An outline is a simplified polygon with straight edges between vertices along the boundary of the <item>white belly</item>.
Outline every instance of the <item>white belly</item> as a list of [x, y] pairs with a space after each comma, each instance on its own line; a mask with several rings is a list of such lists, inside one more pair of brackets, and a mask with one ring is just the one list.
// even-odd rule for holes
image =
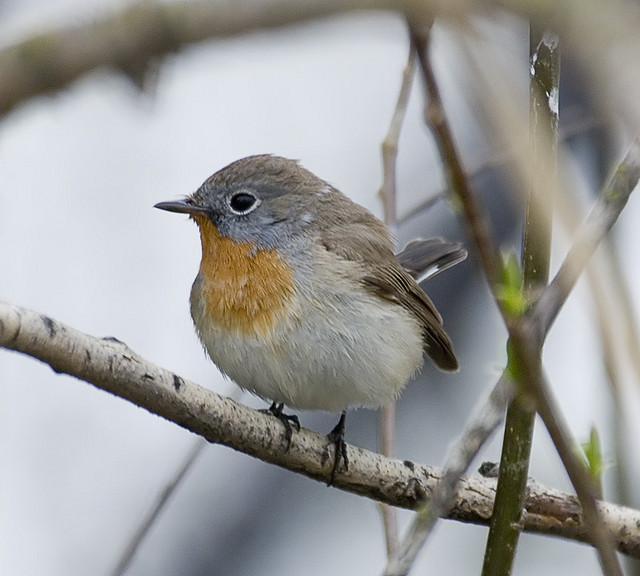
[[336, 286], [330, 293], [315, 298], [298, 296], [289, 316], [262, 337], [248, 336], [222, 329], [205, 320], [202, 299], [194, 296], [203, 290], [198, 278], [192, 289], [192, 315], [200, 338], [209, 355], [221, 371], [243, 388], [271, 401], [281, 402], [292, 408], [339, 412], [349, 407], [360, 406], [378, 407], [396, 397], [408, 380], [422, 365], [423, 345], [418, 322], [401, 306], [369, 293], [359, 286], [357, 299], [352, 289], [339, 290]]

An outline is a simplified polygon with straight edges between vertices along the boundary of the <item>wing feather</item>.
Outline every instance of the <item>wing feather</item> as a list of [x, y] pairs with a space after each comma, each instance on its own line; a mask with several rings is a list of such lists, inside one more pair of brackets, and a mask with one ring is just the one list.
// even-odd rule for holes
[[415, 279], [400, 263], [393, 252], [393, 244], [387, 227], [362, 208], [356, 216], [350, 209], [350, 220], [342, 222], [339, 214], [321, 236], [323, 247], [343, 259], [360, 263], [363, 273], [360, 279], [364, 286], [380, 297], [396, 302], [411, 312], [421, 324], [423, 333], [424, 350], [441, 370], [454, 371], [458, 369], [458, 363], [451, 340], [444, 330], [442, 319], [434, 304], [420, 287]]

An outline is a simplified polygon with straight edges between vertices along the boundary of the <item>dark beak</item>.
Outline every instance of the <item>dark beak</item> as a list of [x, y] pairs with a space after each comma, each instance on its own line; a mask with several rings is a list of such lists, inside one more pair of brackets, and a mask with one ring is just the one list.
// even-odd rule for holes
[[182, 200], [162, 202], [155, 204], [154, 207], [159, 209], [177, 213], [196, 214], [208, 214], [208, 210], [191, 202], [189, 199]]

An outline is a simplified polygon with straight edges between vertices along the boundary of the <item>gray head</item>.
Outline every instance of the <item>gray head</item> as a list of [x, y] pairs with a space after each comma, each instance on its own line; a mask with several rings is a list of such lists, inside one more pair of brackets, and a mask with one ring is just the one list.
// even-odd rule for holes
[[297, 161], [270, 155], [257, 155], [241, 159], [225, 167], [208, 178], [196, 192], [182, 201], [160, 203], [155, 206], [168, 211], [207, 215], [221, 234], [238, 241], [256, 243], [261, 249], [282, 246], [293, 236], [304, 234], [317, 217], [318, 197], [329, 192], [342, 196], [326, 183], [299, 165]]

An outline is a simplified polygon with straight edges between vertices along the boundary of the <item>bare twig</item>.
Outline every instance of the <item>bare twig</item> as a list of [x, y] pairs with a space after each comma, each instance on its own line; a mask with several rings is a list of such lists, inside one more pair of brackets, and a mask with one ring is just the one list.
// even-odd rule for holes
[[441, 158], [450, 193], [455, 194], [462, 204], [466, 217], [465, 221], [468, 227], [484, 271], [491, 286], [497, 284], [499, 277], [499, 267], [497, 257], [497, 245], [485, 216], [471, 189], [452, 137], [452, 133], [446, 117], [438, 86], [429, 60], [430, 48], [429, 29], [409, 23], [411, 42], [415, 48], [422, 78], [428, 95], [428, 100], [425, 110], [425, 122], [433, 130]]
[[[494, 245], [487, 222], [471, 191], [455, 148], [429, 58], [429, 29], [417, 27], [409, 21], [411, 42], [415, 49], [429, 99], [425, 111], [425, 119], [434, 131], [451, 191], [459, 196], [468, 216], [467, 221], [490, 283], [497, 282], [498, 271]], [[428, 505], [421, 507], [408, 532], [402, 540], [397, 556], [390, 559], [386, 571], [387, 576], [403, 575], [408, 572], [438, 518], [446, 512], [461, 476], [466, 471], [477, 451], [502, 419], [502, 410], [497, 413], [489, 409], [503, 394], [494, 392], [489, 401], [472, 421], [468, 430], [459, 440], [447, 461], [445, 475], [437, 487]], [[501, 379], [495, 390], [501, 390], [508, 385], [507, 379]], [[483, 421], [485, 417], [492, 422], [489, 426]]]
[[[396, 422], [396, 403], [392, 401], [383, 406], [379, 416], [380, 424], [380, 453], [389, 458], [394, 457]], [[387, 556], [390, 557], [396, 553], [398, 542], [398, 525], [396, 508], [384, 503], [379, 503], [383, 524]]]
[[[323, 482], [330, 475], [333, 462], [325, 436], [303, 428], [294, 438], [288, 451], [281, 424], [268, 415], [244, 406], [184, 379], [145, 360], [119, 341], [88, 336], [51, 318], [23, 308], [0, 302], [0, 346], [27, 354], [48, 364], [57, 372], [67, 373], [132, 402], [207, 439]], [[441, 470], [412, 463], [389, 459], [352, 445], [349, 470], [338, 473], [334, 484], [341, 489], [396, 506], [416, 509], [433, 490], [442, 476]], [[588, 541], [588, 532], [582, 520], [580, 507], [574, 496], [531, 484], [526, 503], [527, 514], [523, 521], [526, 530], [582, 541]], [[495, 491], [495, 480], [478, 477], [462, 477], [447, 517], [461, 521], [486, 524], [491, 513]], [[640, 557], [640, 512], [608, 503], [599, 503], [603, 524], [621, 552]]]
[[425, 540], [431, 532], [438, 518], [447, 514], [455, 495], [455, 488], [482, 446], [502, 422], [507, 404], [513, 395], [513, 387], [507, 376], [503, 375], [487, 399], [479, 405], [469, 419], [464, 433], [451, 448], [445, 463], [444, 474], [433, 490], [429, 503], [420, 510], [416, 515], [403, 540], [396, 556], [391, 558], [386, 566], [385, 576], [402, 576], [408, 573]]
[[570, 475], [575, 488], [585, 507], [585, 516], [591, 540], [597, 548], [604, 569], [607, 574], [620, 574], [620, 567], [610, 545], [609, 538], [601, 528], [590, 485], [590, 478], [571, 450], [566, 447], [572, 444], [568, 430], [563, 425], [538, 364], [536, 373], [534, 358], [538, 358], [546, 329], [536, 334], [529, 328], [530, 324], [522, 319], [513, 319], [497, 295], [498, 275], [499, 269], [497, 252], [482, 210], [470, 190], [455, 148], [428, 57], [428, 36], [424, 29], [412, 27], [412, 39], [415, 43], [421, 70], [430, 99], [426, 115], [427, 121], [433, 128], [449, 181], [453, 189], [459, 195], [471, 235], [475, 242], [482, 266], [488, 279], [509, 330], [513, 359], [517, 358], [521, 366], [526, 366], [526, 370], [519, 372], [516, 379], [526, 387], [552, 436], [558, 443], [557, 448]]
[[635, 138], [627, 154], [609, 183], [602, 191], [586, 222], [578, 231], [574, 241], [559, 271], [551, 283], [543, 292], [535, 307], [534, 313], [536, 333], [539, 341], [546, 334], [599, 243], [612, 227], [623, 209], [640, 178], [640, 138]]
[[[492, 156], [483, 160], [467, 170], [467, 176], [472, 181], [479, 176], [493, 169], [500, 170], [506, 170], [510, 164], [514, 162], [520, 154], [514, 153], [514, 149], [499, 151], [494, 152]], [[560, 140], [563, 141], [578, 135], [582, 135], [603, 125], [594, 118], [587, 118], [579, 119], [568, 126], [560, 133]], [[398, 218], [398, 225], [400, 226], [411, 218], [429, 208], [437, 202], [446, 197], [446, 190], [435, 192], [428, 198]], [[638, 355], [638, 363], [640, 367], [640, 355]], [[571, 212], [572, 216], [576, 212]]]
[[399, 137], [406, 113], [409, 98], [414, 74], [414, 63], [415, 51], [411, 45], [406, 65], [402, 74], [402, 79], [397, 101], [388, 131], [382, 143], [381, 147], [383, 170], [383, 181], [380, 192], [384, 205], [385, 222], [391, 226], [395, 226], [397, 222], [396, 189], [396, 168]]
[[508, 326], [513, 345], [512, 350], [521, 365], [521, 382], [536, 401], [537, 410], [543, 419], [583, 506], [583, 513], [590, 530], [591, 541], [597, 547], [604, 572], [612, 575], [621, 574], [621, 568], [606, 534], [601, 528], [596, 502], [597, 490], [587, 472], [575, 453], [576, 444], [564, 423], [539, 365], [535, 360], [536, 352], [586, 264], [600, 242], [616, 221], [640, 177], [640, 140], [636, 139], [611, 181], [603, 190], [586, 222], [578, 231], [574, 242], [558, 273], [551, 284], [546, 288], [533, 311], [530, 323], [513, 322]]
[[[494, 256], [494, 243], [490, 235], [489, 228], [471, 192], [454, 144], [439, 94], [439, 90], [429, 61], [430, 29], [425, 27], [419, 27], [409, 21], [411, 43], [417, 55], [421, 72], [429, 98], [425, 110], [425, 120], [435, 133], [451, 193], [457, 194], [469, 213], [476, 217], [467, 219], [471, 234], [476, 240], [476, 245], [490, 282], [497, 282], [497, 263]], [[467, 432], [460, 439], [447, 462], [445, 476], [438, 484], [428, 505], [421, 507], [408, 532], [403, 538], [397, 555], [389, 560], [385, 574], [389, 576], [399, 576], [407, 573], [437, 520], [449, 507], [457, 484], [481, 445], [502, 419], [502, 410], [493, 423], [494, 427], [488, 426], [483, 429], [487, 432], [484, 437], [477, 433], [478, 415]], [[505, 384], [502, 379], [497, 388]]]
[[175, 475], [165, 487], [159, 496], [154, 506], [143, 520], [133, 536], [122, 554], [120, 559], [111, 576], [123, 576], [142, 542], [163, 510], [178, 486], [184, 477], [191, 468], [197, 458], [207, 444], [202, 438], [198, 438], [194, 443], [186, 458]]
[[[609, 184], [602, 191], [595, 206], [584, 225], [578, 232], [575, 240], [556, 277], [543, 293], [535, 309], [530, 330], [519, 333], [520, 325], [510, 332], [512, 337], [517, 334], [519, 345], [514, 348], [521, 353], [534, 342], [541, 342], [595, 249], [614, 224], [640, 179], [640, 141], [637, 137], [632, 144], [628, 153]], [[530, 350], [519, 357], [528, 373], [523, 381], [532, 383], [536, 391], [537, 408], [546, 425], [583, 506], [583, 513], [590, 529], [592, 541], [598, 549], [605, 574], [622, 574], [621, 567], [609, 544], [607, 535], [599, 528], [599, 517], [596, 505], [597, 490], [575, 453], [576, 444], [571, 438], [551, 395], [550, 390], [541, 372], [536, 372], [530, 360]]]
[[510, 333], [513, 367], [518, 372], [518, 381], [523, 388], [522, 392], [535, 398], [537, 410], [544, 422], [577, 494], [582, 507], [583, 518], [588, 529], [590, 541], [597, 549], [603, 572], [610, 576], [622, 576], [622, 571], [611, 542], [610, 536], [602, 527], [602, 521], [597, 504], [597, 489], [590, 475], [576, 453], [577, 444], [573, 439], [562, 417], [562, 412], [556, 404], [537, 357], [539, 349], [526, 322], [516, 322], [510, 328]]
[[[403, 71], [401, 85], [396, 105], [387, 134], [381, 146], [383, 169], [383, 182], [379, 192], [383, 200], [385, 223], [395, 231], [397, 221], [396, 190], [396, 166], [398, 143], [402, 126], [405, 116], [414, 73], [414, 50], [410, 48], [408, 59]], [[394, 454], [396, 422], [396, 404], [393, 400], [383, 407], [380, 414], [380, 420], [381, 454], [391, 458]], [[384, 527], [387, 553], [388, 558], [396, 553], [398, 539], [397, 516], [395, 508], [380, 504]]]

